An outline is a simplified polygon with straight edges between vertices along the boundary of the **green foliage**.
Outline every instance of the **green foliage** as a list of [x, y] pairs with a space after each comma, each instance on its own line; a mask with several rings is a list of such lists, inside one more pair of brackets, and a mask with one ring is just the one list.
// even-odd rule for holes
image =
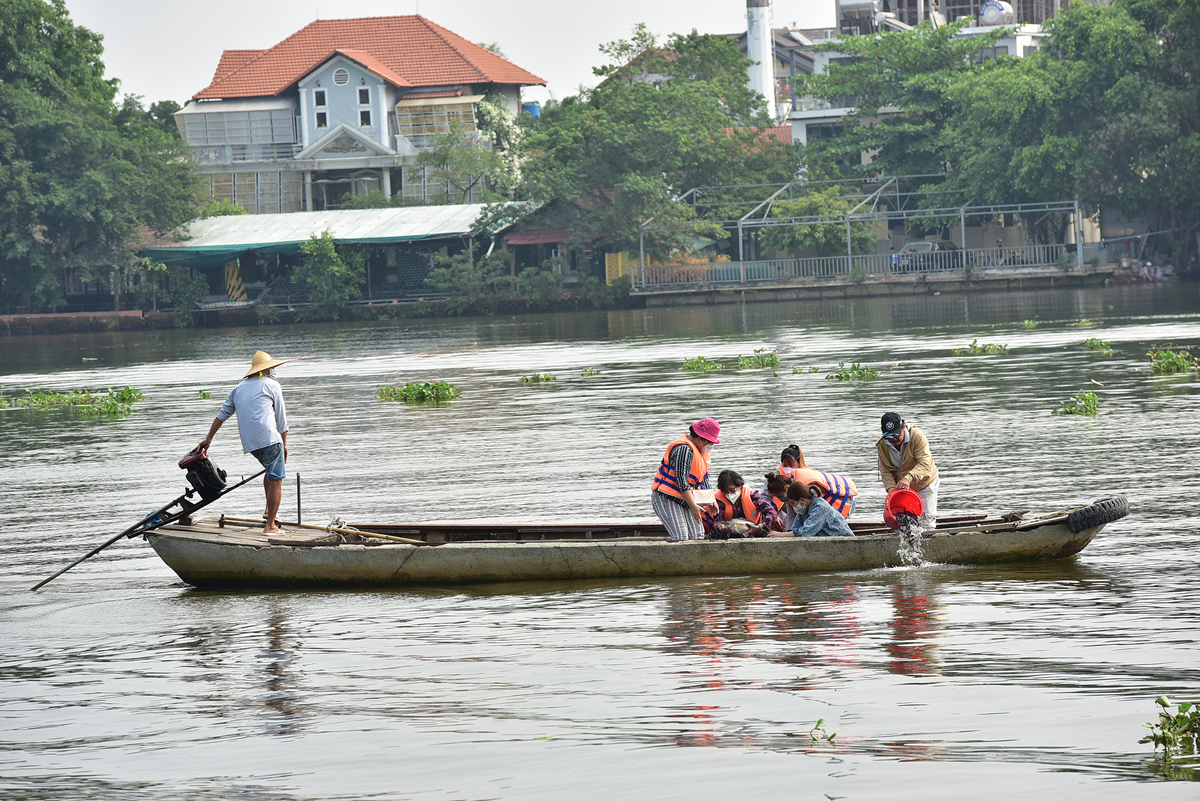
[[587, 377], [596, 376], [601, 374], [601, 370], [592, 368], [585, 368], [582, 372], [582, 377]]
[[[827, 222], [763, 228], [761, 235], [762, 248], [766, 251], [785, 251], [796, 257], [807, 251], [816, 256], [837, 256], [846, 254], [846, 224], [836, 218], [845, 216], [857, 202], [840, 197], [846, 190], [841, 186], [836, 185], [825, 189], [816, 190], [798, 199], [778, 201], [771, 206], [772, 218], [828, 218]], [[859, 254], [873, 251], [876, 236], [865, 222], [854, 222], [850, 227], [852, 251]], [[856, 284], [866, 279], [865, 268]], [[852, 273], [851, 280], [856, 280]]]
[[461, 390], [455, 386], [443, 380], [435, 382], [426, 382], [422, 383], [408, 382], [402, 387], [387, 385], [381, 387], [378, 394], [380, 400], [389, 401], [400, 401], [411, 404], [425, 404], [436, 405], [456, 398], [461, 395]]
[[223, 198], [212, 198], [197, 209], [197, 218], [204, 219], [214, 217], [247, 215], [249, 212], [241, 205]]
[[1009, 346], [991, 343], [978, 344], [977, 340], [973, 340], [966, 348], [957, 348], [953, 350], [954, 355], [1007, 355]]
[[144, 400], [143, 394], [131, 385], [119, 390], [110, 389], [104, 394], [74, 390], [66, 393], [26, 391], [25, 395], [3, 400], [5, 405], [42, 409], [62, 407], [71, 409], [84, 417], [116, 416], [130, 413], [133, 403]]
[[389, 197], [379, 190], [371, 190], [365, 195], [357, 195], [349, 193], [343, 194], [339, 201], [339, 207], [344, 210], [354, 210], [410, 207], [426, 205], [421, 199], [408, 197], [401, 195], [393, 195]]
[[454, 204], [469, 203], [472, 191], [485, 182], [498, 180], [504, 170], [504, 165], [499, 154], [488, 147], [476, 132], [468, 131], [460, 120], [451, 120], [448, 133], [434, 134], [431, 147], [420, 152], [415, 164], [429, 168], [429, 179], [432, 184], [444, 187], [442, 202]]
[[1068, 326], [1073, 327], [1090, 327], [1096, 324], [1088, 318], [1083, 318], [1078, 321], [1072, 323], [1068, 323]]
[[685, 371], [705, 373], [716, 370], [723, 369], [724, 365], [710, 360], [703, 356], [699, 356], [694, 358], [685, 359], [682, 369]]
[[843, 362], [839, 362], [837, 370], [826, 376], [826, 380], [837, 380], [841, 381], [860, 380], [874, 380], [880, 377], [880, 373], [876, 370], [865, 365], [861, 365], [855, 361], [848, 369]]
[[6, 0], [0, 15], [0, 304], [52, 309], [62, 303], [65, 272], [69, 267], [80, 281], [117, 275], [113, 288], [119, 302], [125, 272], [142, 269], [134, 255], [145, 229], [163, 232], [191, 218], [194, 182], [188, 150], [150, 118], [137, 97], [126, 97], [119, 105], [115, 102], [117, 81], [105, 79], [100, 35], [73, 24], [63, 0]]
[[1151, 362], [1152, 371], [1156, 374], [1167, 375], [1197, 370], [1198, 365], [1197, 361], [1188, 349], [1180, 349], [1176, 350], [1169, 347], [1162, 347], [1154, 345], [1147, 354]]
[[202, 390], [198, 390], [198, 398], [201, 399], [206, 400], [211, 398], [211, 394], [209, 391], [201, 389]]
[[525, 384], [531, 384], [555, 382], [557, 379], [555, 375], [547, 373], [542, 374], [522, 375], [519, 380], [520, 383]]
[[809, 733], [810, 738], [814, 744], [818, 744], [823, 741], [829, 744], [833, 744], [837, 736], [836, 732], [832, 733], [828, 733], [823, 726], [824, 722], [823, 718], [817, 720]]
[[848, 278], [852, 283], [861, 285], [868, 278], [868, 272], [866, 267], [860, 263], [851, 268]]
[[1038, 327], [1038, 321], [1034, 319], [1026, 319], [1021, 322], [1021, 326], [1026, 329], [1032, 329]]
[[1084, 344], [1086, 350], [1100, 353], [1104, 355], [1113, 355], [1114, 351], [1109, 342], [1098, 338], [1093, 337], [1085, 339]]
[[785, 181], [795, 176], [798, 165], [796, 150], [747, 126], [769, 126], [761, 96], [748, 89], [747, 61], [731, 38], [716, 35], [676, 34], [661, 43], [642, 26], [636, 27], [631, 38], [601, 47], [608, 61], [593, 71], [606, 80], [577, 96], [546, 104], [539, 121], [530, 121], [525, 143], [524, 190], [534, 201], [557, 201], [576, 210], [568, 225], [581, 237], [606, 250], [633, 250], [638, 244], [639, 224], [652, 217], [655, 225], [644, 233], [649, 256], [663, 259], [692, 245], [693, 237], [726, 238], [723, 228], [701, 220], [693, 207], [675, 200], [692, 187]]
[[509, 254], [503, 250], [486, 257], [476, 257], [468, 250], [452, 256], [439, 256], [425, 281], [431, 288], [450, 293], [454, 296], [449, 302], [449, 308], [452, 313], [484, 312], [493, 311], [499, 298], [511, 296], [514, 284], [509, 272]]
[[738, 356], [738, 369], [749, 369], [778, 368], [780, 364], [777, 353], [773, 352], [768, 353], [761, 349], [754, 351], [753, 355], [749, 356]]
[[519, 295], [524, 298], [527, 304], [532, 307], [542, 307], [563, 300], [562, 277], [554, 272], [555, 260], [547, 260], [539, 267], [529, 267], [522, 270], [517, 277], [516, 288]]
[[1053, 411], [1052, 414], [1059, 415], [1071, 415], [1094, 416], [1099, 413], [1098, 398], [1094, 391], [1085, 392], [1081, 391], [1062, 402], [1062, 408]]
[[337, 320], [342, 313], [342, 306], [348, 301], [359, 297], [365, 278], [366, 251], [362, 246], [338, 247], [330, 231], [326, 230], [319, 235], [314, 234], [299, 246], [303, 257], [294, 269], [294, 279], [308, 290], [311, 303], [301, 311], [300, 318], [308, 320]]
[[802, 374], [807, 373], [814, 374], [819, 372], [819, 368], [815, 366], [812, 366], [806, 369], [802, 367], [792, 367], [792, 374]]
[[1170, 759], [1177, 755], [1195, 755], [1200, 744], [1200, 705], [1189, 702], [1179, 703], [1173, 713], [1170, 708], [1172, 704], [1166, 696], [1159, 696], [1155, 701], [1159, 709], [1158, 719], [1156, 723], [1142, 723], [1150, 732], [1138, 743], [1153, 743], [1156, 753], [1160, 747], [1165, 758]]

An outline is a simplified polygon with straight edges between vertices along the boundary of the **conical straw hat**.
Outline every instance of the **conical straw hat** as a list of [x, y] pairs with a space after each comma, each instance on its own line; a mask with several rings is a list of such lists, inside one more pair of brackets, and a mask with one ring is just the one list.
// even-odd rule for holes
[[280, 365], [285, 364], [287, 360], [282, 360], [274, 359], [267, 353], [260, 350], [254, 354], [251, 367], [244, 377], [247, 378], [258, 373], [266, 371]]

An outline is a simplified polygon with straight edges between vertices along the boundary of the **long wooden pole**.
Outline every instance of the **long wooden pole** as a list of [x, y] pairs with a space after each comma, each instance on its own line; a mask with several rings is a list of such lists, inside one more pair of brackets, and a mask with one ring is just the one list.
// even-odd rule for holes
[[137, 523], [111, 538], [88, 553], [32, 587], [30, 591], [35, 591], [59, 576], [108, 547], [123, 537], [130, 537], [167, 525], [216, 500], [266, 472], [265, 469], [224, 490], [218, 495], [210, 500], [204, 500], [188, 506], [177, 513], [163, 517], [158, 523], [146, 524], [167, 509], [184, 500], [192, 491], [192, 489], [162, 507], [150, 513]]

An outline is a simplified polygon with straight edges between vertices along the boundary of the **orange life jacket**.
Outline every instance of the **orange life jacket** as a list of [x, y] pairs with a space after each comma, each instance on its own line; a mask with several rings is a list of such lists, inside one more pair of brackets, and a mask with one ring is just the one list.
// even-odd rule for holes
[[857, 489], [853, 481], [847, 476], [819, 471], [806, 467], [794, 469], [792, 475], [794, 480], [801, 481], [809, 485], [819, 488], [824, 499], [828, 503], [845, 518], [849, 517], [852, 505], [851, 501], [857, 494]]
[[[750, 496], [750, 491], [743, 486], [740, 498], [740, 514], [736, 516], [745, 518], [756, 525], [761, 525], [761, 515], [755, 506]], [[728, 501], [723, 492], [717, 491], [716, 499], [721, 517], [727, 522], [735, 518], [735, 506]]]
[[[652, 490], [677, 498], [682, 498], [682, 492], [689, 489], [707, 488], [709, 475], [710, 457], [702, 452], [686, 435], [682, 435], [666, 447], [659, 469], [652, 482]], [[686, 483], [681, 485], [670, 462], [670, 454], [678, 445], [686, 445], [691, 448], [693, 457]]]
[[776, 509], [776, 510], [780, 512], [784, 512], [786, 504], [785, 500], [777, 498], [774, 496], [770, 496], [768, 492], [769, 499]]

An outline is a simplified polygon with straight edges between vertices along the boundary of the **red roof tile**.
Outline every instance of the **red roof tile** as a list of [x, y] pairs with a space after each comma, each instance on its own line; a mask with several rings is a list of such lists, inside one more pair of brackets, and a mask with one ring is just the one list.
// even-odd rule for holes
[[213, 77], [213, 84], [239, 69], [262, 53], [264, 50], [224, 50]]
[[[340, 51], [398, 86], [438, 86], [458, 84], [496, 84], [541, 85], [545, 80], [419, 15], [334, 20], [316, 20], [271, 48], [243, 58], [257, 51], [226, 51], [210, 85], [193, 96], [197, 99], [219, 99], [278, 95]], [[361, 57], [373, 58], [374, 66], [363, 61]]]
[[338, 49], [337, 52], [355, 61], [395, 86], [403, 88], [413, 86], [410, 82], [398, 75], [368, 52], [357, 50], [350, 50]]

